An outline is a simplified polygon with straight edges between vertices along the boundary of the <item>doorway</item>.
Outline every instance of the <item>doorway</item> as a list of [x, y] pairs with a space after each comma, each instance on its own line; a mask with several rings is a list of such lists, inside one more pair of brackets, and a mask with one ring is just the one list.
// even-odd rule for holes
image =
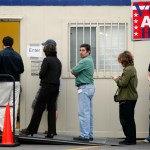
[[12, 37], [14, 40], [14, 44], [13, 46], [14, 50], [18, 52], [19, 54], [20, 50], [20, 21], [5, 21], [1, 22], [0, 20], [0, 49], [2, 49], [2, 41], [3, 37], [8, 36]]
[[[2, 45], [2, 41], [3, 37], [8, 36], [12, 37], [14, 40], [13, 49], [19, 53], [20, 53], [20, 21], [0, 21], [0, 50], [4, 49], [3, 48]], [[19, 128], [20, 126], [20, 107], [18, 107], [17, 123], [16, 128]]]

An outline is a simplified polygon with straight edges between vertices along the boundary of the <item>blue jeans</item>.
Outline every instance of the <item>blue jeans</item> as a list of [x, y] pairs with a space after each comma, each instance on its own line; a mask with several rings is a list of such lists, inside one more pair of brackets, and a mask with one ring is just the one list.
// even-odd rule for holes
[[78, 88], [78, 112], [80, 124], [80, 135], [85, 138], [89, 139], [89, 138], [93, 137], [93, 116], [92, 103], [92, 99], [95, 92], [95, 88], [94, 85], [90, 84], [86, 85], [83, 85]]

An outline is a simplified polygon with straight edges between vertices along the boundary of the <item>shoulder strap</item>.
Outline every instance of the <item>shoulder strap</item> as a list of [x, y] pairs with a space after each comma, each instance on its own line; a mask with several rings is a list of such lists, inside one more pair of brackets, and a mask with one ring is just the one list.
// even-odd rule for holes
[[115, 96], [119, 90], [119, 87], [116, 91]]

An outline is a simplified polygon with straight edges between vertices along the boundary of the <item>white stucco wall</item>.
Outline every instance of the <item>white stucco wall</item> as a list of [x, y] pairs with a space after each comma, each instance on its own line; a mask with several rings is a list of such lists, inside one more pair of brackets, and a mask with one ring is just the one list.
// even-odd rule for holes
[[[137, 128], [137, 137], [143, 137], [147, 136], [148, 132], [148, 128], [149, 102], [148, 98], [149, 96], [149, 88], [147, 80], [147, 70], [149, 62], [150, 50], [150, 41], [141, 41], [131, 42], [131, 7], [125, 7], [93, 6], [95, 7], [90, 6], [86, 7], [82, 6], [72, 7], [50, 7], [32, 7], [26, 6], [22, 7], [16, 6], [11, 7], [1, 6], [0, 9], [0, 18], [23, 17], [20, 21], [20, 50], [25, 66], [25, 71], [22, 77], [21, 83], [22, 85], [22, 93], [20, 103], [21, 128], [25, 128], [28, 124], [30, 120], [32, 112], [31, 108], [31, 104], [34, 98], [36, 92], [39, 86], [39, 81], [38, 77], [31, 76], [31, 63], [29, 58], [27, 58], [26, 52], [27, 44], [32, 43], [40, 43], [44, 41], [49, 38], [56, 39], [57, 43], [58, 54], [61, 60], [63, 65], [62, 80], [62, 90], [60, 94], [58, 102], [58, 106], [59, 114], [57, 122], [57, 132], [66, 134], [75, 135], [79, 135], [79, 123], [77, 113], [77, 93], [73, 78], [68, 78], [68, 31], [67, 24], [68, 20], [91, 20], [95, 21], [100, 18], [105, 18], [110, 19], [115, 17], [119, 17], [124, 18], [128, 21], [129, 31], [128, 39], [129, 43], [128, 48], [133, 52], [135, 59], [135, 65], [137, 69], [139, 82], [138, 86], [138, 90], [139, 96], [135, 111], [135, 117]], [[110, 79], [100, 79], [96, 78], [95, 81], [96, 92], [93, 100], [94, 118], [94, 132], [95, 136], [102, 137], [118, 137], [123, 136], [122, 129], [119, 120], [118, 108], [118, 104], [113, 102], [113, 96], [117, 88], [115, 83]], [[45, 131], [47, 125], [46, 112], [44, 112], [39, 131]]]

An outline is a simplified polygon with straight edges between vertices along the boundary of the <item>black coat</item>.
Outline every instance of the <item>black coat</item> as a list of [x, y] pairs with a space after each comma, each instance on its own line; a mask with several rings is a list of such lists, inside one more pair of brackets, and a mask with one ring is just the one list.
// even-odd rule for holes
[[[4, 50], [0, 51], [0, 74], [7, 74], [12, 75], [15, 79], [15, 81], [20, 81], [20, 74], [24, 72], [24, 66], [21, 56], [15, 51], [10, 47], [5, 48]], [[11, 81], [11, 79], [4, 78], [0, 77], [0, 81]]]
[[62, 67], [62, 65], [60, 61], [57, 57], [58, 56], [53, 55], [52, 56], [48, 56], [45, 58], [44, 59], [42, 63], [41, 68], [39, 75], [40, 80], [41, 78], [40, 84], [41, 86], [45, 85], [54, 84], [59, 85], [60, 83], [60, 78]]

